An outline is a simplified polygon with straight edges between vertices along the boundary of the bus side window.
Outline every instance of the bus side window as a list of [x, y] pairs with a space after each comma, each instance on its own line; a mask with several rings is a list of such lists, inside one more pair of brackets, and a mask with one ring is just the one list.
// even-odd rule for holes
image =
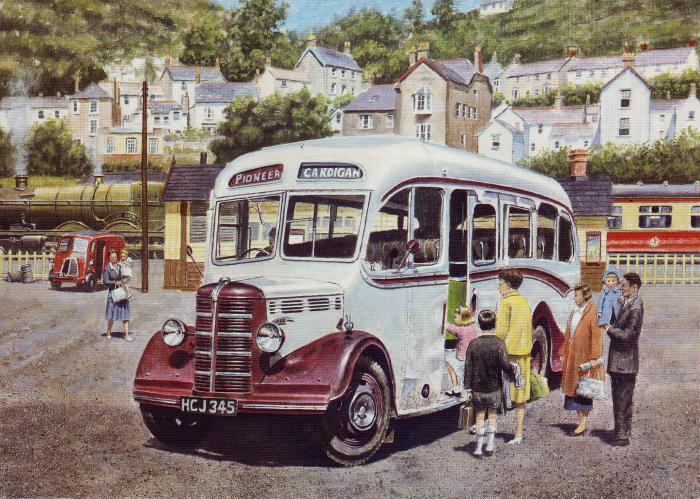
[[492, 205], [484, 204], [477, 204], [474, 209], [473, 219], [472, 240], [472, 256], [473, 262], [477, 265], [483, 265], [496, 262], [496, 210]]
[[553, 260], [555, 252], [555, 230], [557, 214], [557, 210], [552, 206], [545, 203], [541, 203], [537, 211], [536, 253], [537, 259]]
[[530, 245], [530, 226], [531, 212], [526, 209], [510, 206], [508, 210], [508, 256], [511, 258], [528, 258], [532, 256]]
[[559, 223], [558, 246], [559, 244], [559, 261], [566, 262], [570, 261], [573, 255], [573, 237], [572, 224], [568, 217], [560, 216]]
[[384, 270], [397, 268], [403, 256], [408, 238], [409, 189], [405, 189], [393, 195], [380, 210], [374, 221], [369, 237], [365, 260], [372, 265], [372, 270]]
[[439, 259], [440, 255], [442, 219], [442, 193], [441, 189], [436, 188], [421, 187], [415, 189], [413, 238], [419, 242], [420, 246], [418, 251], [415, 255], [414, 260], [415, 264], [429, 264], [436, 263]]

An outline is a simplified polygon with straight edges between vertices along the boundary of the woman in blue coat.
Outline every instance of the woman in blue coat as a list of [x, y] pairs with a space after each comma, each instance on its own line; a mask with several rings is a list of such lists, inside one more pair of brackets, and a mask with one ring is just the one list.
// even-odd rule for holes
[[118, 255], [116, 250], [111, 250], [109, 256], [109, 263], [105, 268], [103, 272], [103, 284], [108, 287], [108, 297], [105, 316], [107, 321], [107, 338], [110, 338], [114, 320], [122, 320], [124, 327], [124, 337], [125, 341], [133, 341], [133, 338], [129, 336], [128, 325], [129, 327], [130, 311], [128, 299], [115, 303], [113, 299], [113, 293], [122, 283], [122, 278], [118, 261]]

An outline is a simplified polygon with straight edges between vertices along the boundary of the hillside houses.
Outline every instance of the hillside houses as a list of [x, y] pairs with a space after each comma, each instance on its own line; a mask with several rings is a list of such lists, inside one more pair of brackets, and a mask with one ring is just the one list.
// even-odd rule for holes
[[309, 90], [313, 95], [322, 94], [332, 98], [347, 94], [357, 95], [362, 90], [362, 69], [353, 58], [350, 52], [350, 44], [346, 42], [343, 52], [328, 48], [318, 47], [315, 35], [311, 34], [306, 40], [307, 46], [294, 66], [294, 70], [306, 74], [309, 82]]

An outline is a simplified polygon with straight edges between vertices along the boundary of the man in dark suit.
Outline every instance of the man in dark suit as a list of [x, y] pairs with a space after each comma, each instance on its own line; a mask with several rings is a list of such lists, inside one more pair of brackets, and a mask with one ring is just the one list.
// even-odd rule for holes
[[639, 355], [638, 342], [642, 327], [644, 309], [642, 299], [637, 295], [642, 284], [638, 273], [626, 273], [621, 283], [623, 303], [618, 316], [611, 325], [607, 326], [606, 332], [610, 338], [610, 342], [607, 371], [611, 379], [614, 419], [614, 437], [611, 443], [616, 446], [628, 446], [631, 432], [633, 396], [637, 373], [639, 368]]

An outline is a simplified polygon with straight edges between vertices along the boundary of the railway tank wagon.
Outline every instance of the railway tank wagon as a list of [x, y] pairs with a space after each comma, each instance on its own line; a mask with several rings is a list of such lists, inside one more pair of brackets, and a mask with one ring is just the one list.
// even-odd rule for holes
[[[82, 183], [71, 186], [24, 188], [20, 187], [0, 189], [0, 246], [4, 249], [41, 249], [55, 241], [65, 232], [84, 230], [95, 230], [112, 232], [123, 236], [131, 248], [136, 249], [141, 241], [141, 183], [118, 178], [111, 182]], [[153, 251], [162, 251], [164, 239], [164, 206], [161, 200], [163, 181], [148, 182], [148, 224], [149, 238]]]

